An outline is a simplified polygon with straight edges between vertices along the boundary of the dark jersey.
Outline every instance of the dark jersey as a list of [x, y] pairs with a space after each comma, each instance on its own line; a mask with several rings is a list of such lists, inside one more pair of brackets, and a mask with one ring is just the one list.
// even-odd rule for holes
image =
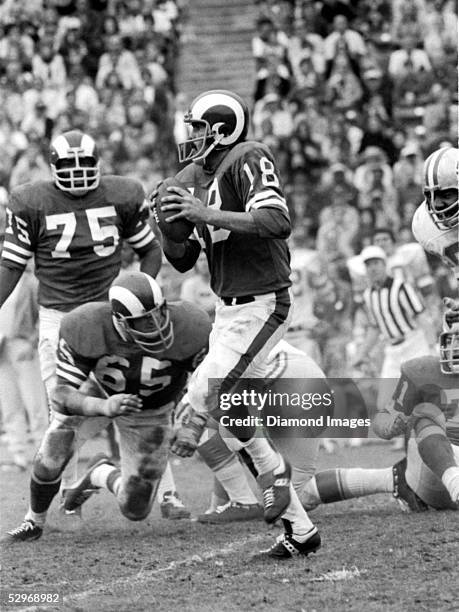
[[232, 212], [249, 212], [255, 221], [257, 232], [252, 235], [236, 233], [228, 230], [201, 224], [187, 242], [188, 253], [196, 257], [201, 247], [205, 249], [211, 276], [211, 287], [218, 296], [260, 295], [290, 286], [290, 258], [286, 240], [290, 232], [289, 214], [272, 154], [265, 145], [253, 142], [244, 142], [233, 148], [226, 156], [212, 175], [205, 173], [202, 167], [193, 163], [189, 165], [178, 174], [177, 178], [209, 207]]
[[140, 255], [150, 248], [155, 239], [147, 220], [149, 213], [141, 184], [136, 180], [114, 176], [103, 176], [97, 189], [78, 199], [61, 191], [50, 181], [42, 181], [19, 186], [11, 194], [7, 215], [7, 225], [1, 263], [5, 267], [22, 269], [26, 266], [28, 259], [35, 255], [35, 272], [39, 282], [39, 304], [65, 312], [85, 302], [107, 299], [109, 286], [120, 271], [122, 242], [124, 238]]
[[85, 304], [66, 314], [61, 323], [57, 362], [58, 383], [69, 385], [78, 389], [92, 372], [99, 384], [108, 395], [123, 393], [137, 394], [143, 401], [143, 409], [155, 409], [178, 400], [186, 383], [188, 372], [193, 370], [202, 353], [206, 349], [211, 326], [208, 316], [202, 309], [188, 302], [172, 303], [168, 305], [174, 329], [174, 343], [169, 349], [155, 355], [148, 354], [131, 342], [123, 341], [113, 326], [110, 304], [106, 302]]
[[452, 444], [459, 445], [459, 376], [443, 374], [440, 369], [438, 358], [431, 356], [425, 356], [407, 361], [401, 366], [401, 376], [392, 399], [392, 410], [402, 413], [408, 417], [417, 405], [423, 403], [429, 403], [434, 405], [444, 413], [446, 420], [447, 435]]

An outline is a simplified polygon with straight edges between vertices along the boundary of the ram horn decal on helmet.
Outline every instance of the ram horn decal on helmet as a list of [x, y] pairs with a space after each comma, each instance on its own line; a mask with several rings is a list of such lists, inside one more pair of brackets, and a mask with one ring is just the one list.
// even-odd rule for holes
[[111, 306], [114, 326], [123, 340], [132, 342], [141, 348], [145, 353], [156, 354], [169, 348], [174, 343], [174, 332], [169, 310], [166, 301], [158, 284], [153, 278], [142, 272], [125, 272], [116, 279], [109, 290], [109, 299]]
[[244, 100], [234, 93], [224, 90], [212, 90], [201, 94], [193, 101], [188, 112], [183, 119], [190, 129], [190, 137], [183, 142], [178, 144], [179, 162], [196, 161], [204, 159], [214, 150], [229, 148], [246, 139], [249, 126], [249, 110]]

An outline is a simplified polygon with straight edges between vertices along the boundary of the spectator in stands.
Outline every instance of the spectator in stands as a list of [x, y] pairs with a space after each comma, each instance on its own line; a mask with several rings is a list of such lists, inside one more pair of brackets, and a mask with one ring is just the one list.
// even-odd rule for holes
[[361, 35], [356, 31], [349, 27], [348, 19], [342, 14], [337, 14], [333, 20], [333, 31], [325, 38], [324, 45], [324, 51], [326, 63], [326, 76], [330, 75], [332, 71], [334, 63], [339, 56], [344, 55], [348, 58], [350, 66], [356, 75], [360, 75], [360, 63], [366, 52], [366, 45]]
[[361, 99], [363, 92], [361, 84], [351, 66], [351, 61], [347, 53], [341, 52], [335, 56], [330, 74], [325, 86], [325, 100], [332, 108], [342, 112], [355, 108]]
[[393, 171], [393, 180], [394, 186], [397, 191], [398, 197], [402, 211], [402, 216], [404, 216], [403, 209], [406, 203], [414, 202], [419, 204], [422, 197], [422, 181], [423, 159], [418, 146], [415, 142], [408, 143], [401, 151], [399, 160], [394, 164]]
[[401, 48], [392, 52], [389, 59], [388, 71], [393, 80], [397, 83], [413, 73], [418, 75], [423, 72], [427, 73], [431, 71], [431, 64], [427, 53], [422, 49], [417, 48], [417, 38], [411, 33], [406, 33], [401, 42]]
[[59, 89], [65, 87], [67, 77], [64, 59], [60, 54], [55, 52], [51, 41], [44, 39], [39, 43], [35, 54], [32, 59], [32, 70], [33, 76], [42, 79], [44, 86]]
[[290, 88], [290, 81], [291, 77], [288, 61], [288, 39], [285, 34], [277, 30], [271, 19], [261, 17], [256, 24], [257, 32], [252, 41], [252, 52], [256, 65], [256, 79], [254, 99], [256, 101], [263, 97], [266, 93], [274, 92], [282, 97], [286, 96]]
[[134, 54], [125, 48], [120, 37], [116, 35], [109, 37], [106, 46], [107, 50], [100, 58], [95, 84], [97, 89], [103, 89], [106, 77], [113, 71], [117, 74], [124, 89], [130, 90], [136, 87], [142, 87], [143, 84], [139, 67]]
[[364, 71], [363, 76], [363, 87], [362, 108], [363, 112], [367, 117], [376, 116], [384, 123], [388, 123], [392, 115], [392, 105], [391, 88], [388, 80], [382, 70], [378, 67], [373, 67]]
[[25, 150], [19, 157], [11, 172], [9, 187], [10, 191], [18, 185], [33, 181], [51, 179], [49, 164], [45, 158], [42, 151], [42, 146], [43, 140], [42, 136], [37, 133], [35, 134], [30, 134], [28, 146]]

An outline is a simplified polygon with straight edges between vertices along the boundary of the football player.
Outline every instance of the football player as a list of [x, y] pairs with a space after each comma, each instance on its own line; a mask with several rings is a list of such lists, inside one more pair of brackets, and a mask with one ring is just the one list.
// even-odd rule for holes
[[307, 483], [299, 497], [308, 509], [320, 503], [327, 503], [377, 493], [392, 492], [405, 508], [417, 512], [426, 510], [430, 507], [437, 509], [459, 509], [459, 497], [459, 301], [445, 313], [445, 330], [440, 337], [440, 360], [432, 355], [406, 361], [402, 366], [402, 373], [391, 403], [377, 414], [373, 424], [375, 432], [386, 440], [407, 432], [411, 433], [408, 443], [407, 456], [392, 467], [381, 469], [363, 469], [359, 468], [327, 470], [319, 473]]
[[[64, 508], [75, 512], [98, 488], [106, 488], [116, 496], [123, 515], [131, 520], [143, 520], [150, 511], [159, 481], [165, 469], [170, 442], [170, 425], [172, 412], [183, 390], [188, 374], [195, 366], [195, 359], [207, 344], [211, 326], [208, 316], [202, 309], [190, 303], [180, 302], [167, 304], [156, 281], [143, 272], [124, 272], [109, 289], [109, 302], [92, 302], [78, 307], [64, 316], [61, 326], [57, 362], [57, 384], [51, 397], [55, 413], [34, 460], [30, 488], [30, 507], [22, 524], [5, 535], [4, 542], [36, 541], [42, 535], [48, 509], [59, 488], [63, 470], [75, 450], [81, 430], [92, 420], [105, 427], [111, 418], [120, 435], [120, 468], [114, 466], [107, 457], [98, 455], [91, 460], [84, 475], [65, 492]], [[106, 398], [89, 390], [82, 392], [82, 387], [91, 375], [103, 390]]]
[[[176, 211], [167, 220], [172, 223], [179, 219], [186, 219], [196, 225], [194, 234], [183, 243], [175, 243], [163, 232], [163, 248], [168, 261], [180, 272], [191, 270], [203, 248], [209, 265], [211, 287], [219, 298], [208, 353], [191, 378], [188, 388], [188, 399], [194, 411], [194, 422], [177, 434], [172, 450], [182, 456], [191, 455], [197, 447], [208, 413], [218, 405], [218, 393], [247, 389], [245, 378], [251, 378], [251, 390], [256, 379], [263, 385], [268, 353], [283, 336], [291, 319], [290, 276], [289, 253], [286, 240], [291, 230], [288, 210], [274, 159], [269, 149], [263, 144], [246, 140], [249, 126], [249, 111], [247, 105], [238, 95], [226, 90], [216, 90], [202, 93], [192, 103], [184, 121], [190, 130], [189, 138], [178, 146], [180, 162], [190, 162], [176, 177], [186, 188], [168, 186], [169, 195], [162, 198], [160, 204], [163, 211]], [[288, 508], [289, 516], [296, 513], [294, 538], [306, 551], [308, 539], [313, 545], [317, 532], [304, 511], [291, 485], [290, 467], [265, 438], [255, 436], [255, 427], [230, 427], [229, 431], [235, 436], [228, 439], [234, 450], [245, 447], [260, 475], [259, 482], [264, 494], [265, 521], [274, 523]], [[230, 412], [233, 417], [248, 416], [248, 406], [231, 406]]]
[[[402, 365], [402, 374], [390, 404], [377, 414], [374, 427], [381, 437], [389, 439], [408, 430], [411, 434], [408, 444], [407, 457], [393, 467], [385, 470], [332, 470], [323, 475], [319, 474], [308, 483], [303, 501], [324, 502], [391, 490], [414, 511], [426, 510], [429, 506], [436, 508], [456, 508], [459, 500], [459, 394], [458, 390], [459, 360], [459, 300], [446, 298], [442, 332], [439, 343], [440, 361], [432, 355], [411, 360]], [[440, 257], [454, 270], [455, 276], [459, 278], [459, 249], [458, 230], [459, 220], [458, 193], [459, 149], [451, 147], [442, 147], [431, 154], [425, 162], [423, 187], [425, 199], [414, 214], [412, 225], [413, 234], [424, 249]]]
[[459, 149], [452, 147], [443, 147], [431, 154], [427, 159], [424, 165], [423, 190], [425, 199], [415, 212], [412, 223], [412, 231], [414, 236], [426, 251], [438, 256], [454, 271], [456, 278], [459, 278], [459, 238], [458, 234], [459, 214], [458, 192], [459, 172]]
[[[155, 278], [161, 264], [161, 252], [159, 244], [147, 222], [149, 214], [142, 186], [137, 180], [109, 175], [101, 177], [101, 166], [95, 141], [88, 135], [73, 129], [56, 137], [50, 145], [50, 160], [52, 180], [24, 184], [11, 191], [7, 212], [7, 224], [0, 264], [0, 308], [16, 286], [30, 258], [35, 257], [35, 272], [39, 282], [39, 355], [42, 378], [49, 398], [56, 384], [56, 353], [60, 322], [65, 313], [82, 304], [107, 299], [109, 286], [120, 271], [122, 241], [126, 240], [139, 256], [141, 269]], [[63, 479], [63, 489], [76, 478], [76, 460]], [[89, 437], [95, 433], [87, 431]]]

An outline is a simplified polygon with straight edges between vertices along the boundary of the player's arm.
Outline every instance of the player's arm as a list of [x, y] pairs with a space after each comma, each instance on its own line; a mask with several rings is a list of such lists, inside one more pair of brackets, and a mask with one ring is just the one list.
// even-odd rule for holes
[[162, 198], [162, 210], [177, 210], [177, 214], [168, 218], [169, 223], [176, 219], [185, 218], [194, 223], [205, 223], [211, 226], [228, 230], [239, 234], [254, 235], [264, 238], [286, 238], [290, 234], [291, 228], [288, 209], [279, 181], [276, 168], [268, 150], [260, 146], [240, 157], [233, 163], [231, 175], [227, 176], [245, 208], [244, 212], [225, 211], [215, 206], [205, 206], [203, 202], [188, 191], [176, 186], [168, 188], [177, 194]]
[[129, 394], [116, 394], [104, 399], [92, 396], [85, 395], [71, 385], [67, 384], [58, 383], [53, 393], [52, 400], [53, 409], [58, 412], [65, 415], [77, 415], [89, 417], [104, 416], [111, 418], [118, 416], [140, 412], [142, 407], [142, 400], [135, 395]]
[[[407, 429], [412, 411], [418, 400], [416, 387], [410, 380], [406, 374], [402, 365], [402, 373], [391, 399], [385, 406], [378, 410], [373, 421], [373, 428], [375, 432], [380, 438], [388, 440], [404, 433]], [[379, 384], [385, 384], [385, 380], [381, 379]]]
[[0, 266], [0, 308], [1, 308], [16, 286], [20, 279], [23, 273], [23, 269], [13, 268], [9, 268]]
[[144, 196], [143, 188], [137, 182], [133, 182], [135, 193], [133, 196], [134, 202], [126, 207], [122, 212], [123, 218], [123, 236], [139, 257], [140, 263], [140, 270], [155, 278], [160, 270], [162, 259], [161, 245], [155, 236], [148, 222], [150, 213], [148, 203]]
[[167, 259], [176, 270], [183, 273], [193, 268], [199, 256], [201, 249], [201, 247], [198, 241], [193, 239], [188, 239], [183, 243], [176, 243], [170, 240], [163, 234], [163, 250]]
[[[20, 279], [29, 259], [33, 256], [33, 247], [31, 239], [30, 223], [27, 216], [22, 209], [21, 204], [17, 202], [13, 192], [11, 197], [10, 206], [6, 208], [6, 217], [7, 221], [6, 226], [3, 247], [1, 254], [0, 269], [0, 309], [15, 287]], [[15, 210], [22, 211], [22, 214], [16, 214]]]
[[156, 278], [161, 266], [162, 258], [161, 246], [158, 240], [155, 238], [149, 245], [146, 251], [144, 251], [139, 255], [140, 265], [140, 270], [143, 272], [148, 274], [154, 278]]
[[97, 397], [81, 391], [83, 385], [87, 380], [91, 371], [95, 368], [98, 358], [90, 358], [80, 355], [70, 346], [61, 333], [57, 354], [56, 374], [58, 378], [57, 383], [51, 397], [51, 402], [54, 410], [65, 415], [76, 415], [89, 417], [100, 416], [113, 417], [125, 414], [129, 414], [140, 411], [142, 407], [142, 401], [136, 395], [119, 393], [106, 398]]

